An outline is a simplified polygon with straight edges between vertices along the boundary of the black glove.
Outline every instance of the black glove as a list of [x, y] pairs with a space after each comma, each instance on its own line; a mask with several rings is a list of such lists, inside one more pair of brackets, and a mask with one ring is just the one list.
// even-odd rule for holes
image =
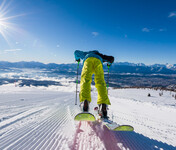
[[113, 56], [109, 56], [110, 63], [112, 64], [114, 61], [114, 57]]
[[80, 59], [75, 60], [78, 62], [80, 62]]
[[111, 65], [111, 63], [107, 63], [107, 67], [110, 67]]

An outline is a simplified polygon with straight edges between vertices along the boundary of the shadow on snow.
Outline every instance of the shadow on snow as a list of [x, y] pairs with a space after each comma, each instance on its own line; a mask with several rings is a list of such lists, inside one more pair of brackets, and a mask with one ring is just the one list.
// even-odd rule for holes
[[[87, 128], [89, 126], [97, 137], [104, 144], [104, 148], [107, 150], [118, 150], [122, 149], [137, 150], [175, 150], [176, 148], [172, 146], [162, 142], [156, 141], [158, 140], [151, 139], [135, 132], [114, 131], [112, 131], [108, 130], [105, 126], [102, 125], [102, 123], [96, 122], [87, 122], [85, 126], [86, 126], [86, 129], [91, 130]], [[73, 145], [71, 149], [77, 149], [81, 145], [79, 144], [83, 142], [80, 140], [84, 140], [84, 142], [87, 139], [80, 139], [80, 133], [82, 133], [87, 132], [82, 130], [81, 129], [81, 121], [77, 127], [77, 129]], [[90, 138], [86, 141], [90, 141], [92, 134], [89, 133], [89, 136], [84, 136], [84, 138]], [[79, 143], [76, 143], [76, 139], [79, 138]], [[77, 147], [75, 147], [75, 144], [80, 145]], [[98, 147], [93, 147], [96, 148]]]

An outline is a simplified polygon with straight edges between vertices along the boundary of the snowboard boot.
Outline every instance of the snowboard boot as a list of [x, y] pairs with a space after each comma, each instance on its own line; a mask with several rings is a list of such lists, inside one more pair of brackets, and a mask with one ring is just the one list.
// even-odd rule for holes
[[80, 105], [81, 111], [86, 112], [90, 111], [89, 110], [89, 102], [90, 101], [86, 100], [82, 102], [81, 103]]
[[101, 117], [101, 118], [105, 118], [108, 119], [107, 112], [107, 105], [105, 104], [100, 104], [99, 107], [99, 111], [98, 112]]

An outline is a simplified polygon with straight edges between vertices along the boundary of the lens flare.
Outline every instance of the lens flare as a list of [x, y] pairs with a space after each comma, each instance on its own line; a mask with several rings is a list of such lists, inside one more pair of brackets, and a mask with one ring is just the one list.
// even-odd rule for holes
[[9, 42], [8, 38], [10, 35], [11, 37], [14, 32], [18, 32], [18, 29], [16, 24], [12, 23], [13, 19], [19, 17], [19, 16], [23, 16], [25, 14], [16, 15], [12, 16], [8, 16], [9, 11], [10, 13], [10, 8], [9, 8], [12, 1], [9, 1], [7, 4], [6, 0], [3, 0], [1, 4], [0, 5], [0, 36], [1, 36], [5, 39], [8, 44]]

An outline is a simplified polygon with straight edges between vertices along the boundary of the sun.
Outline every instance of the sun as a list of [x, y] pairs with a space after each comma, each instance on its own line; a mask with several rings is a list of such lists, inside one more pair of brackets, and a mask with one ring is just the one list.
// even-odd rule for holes
[[3, 0], [1, 4], [0, 5], [0, 36], [1, 36], [5, 39], [7, 43], [9, 43], [8, 38], [11, 34], [12, 35], [13, 32], [17, 32], [18, 29], [15, 27], [17, 27], [15, 23], [12, 22], [14, 18], [16, 18], [20, 16], [23, 16], [24, 14], [10, 16], [7, 14], [11, 11], [10, 8], [9, 8], [12, 1], [11, 2], [10, 0], [8, 4], [6, 0]]

